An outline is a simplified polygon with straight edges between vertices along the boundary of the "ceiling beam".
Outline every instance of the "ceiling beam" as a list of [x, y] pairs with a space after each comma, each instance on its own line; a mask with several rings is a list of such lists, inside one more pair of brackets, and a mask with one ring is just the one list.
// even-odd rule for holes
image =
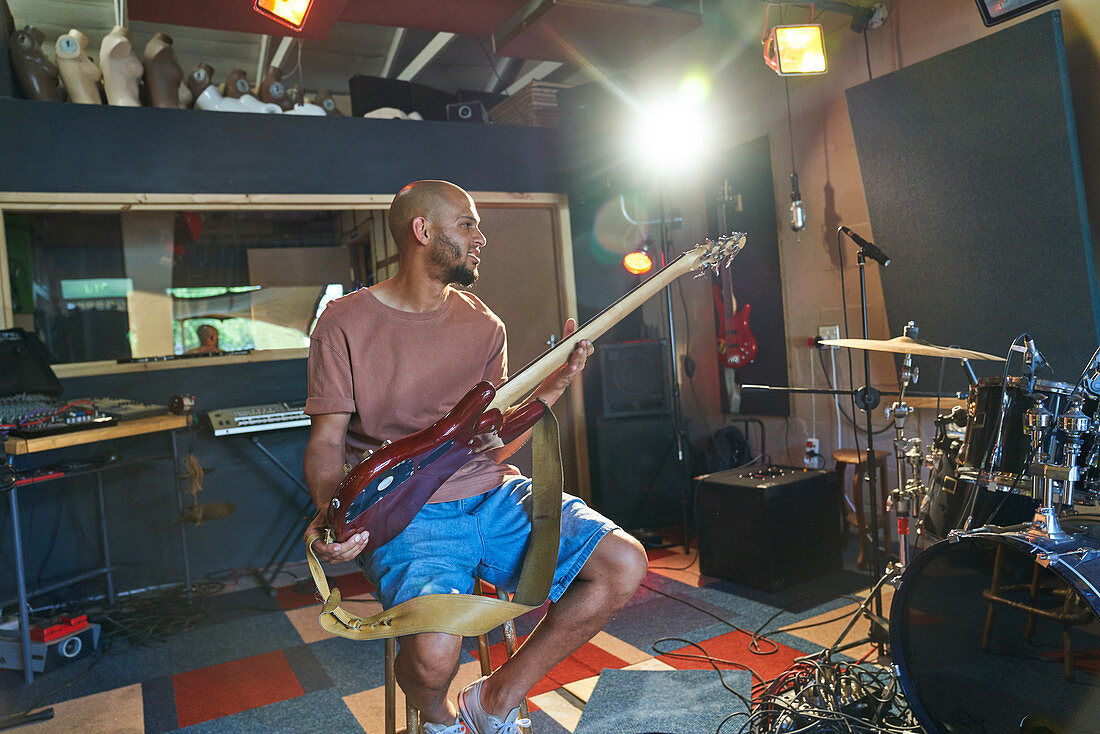
[[546, 61], [539, 64], [526, 73], [519, 77], [505, 90], [505, 94], [511, 95], [519, 91], [530, 82], [542, 79], [563, 65], [561, 62]]
[[400, 72], [396, 78], [401, 81], [410, 81], [418, 74], [455, 38], [456, 34], [448, 32], [440, 32], [435, 35], [413, 60]]
[[[275, 66], [281, 69], [285, 72], [286, 70], [283, 64], [293, 44], [300, 43], [295, 37], [283, 36], [272, 58], [270, 65]], [[263, 78], [263, 74], [258, 75], [257, 83]], [[262, 72], [266, 74], [266, 67]]]
[[260, 47], [258, 57], [256, 74], [254, 78], [258, 83], [262, 80], [266, 71], [266, 64], [270, 41], [270, 36], [264, 33], [261, 37]]
[[404, 27], [395, 28], [395, 30], [379, 77], [388, 78], [391, 74], [396, 57], [398, 51], [407, 31]]
[[492, 73], [484, 90], [486, 92], [495, 92], [500, 85], [513, 59], [501, 56], [493, 66]]

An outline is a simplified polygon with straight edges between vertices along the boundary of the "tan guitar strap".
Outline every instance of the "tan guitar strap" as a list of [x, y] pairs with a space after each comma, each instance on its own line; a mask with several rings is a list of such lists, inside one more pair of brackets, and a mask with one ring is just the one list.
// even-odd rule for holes
[[308, 563], [317, 588], [324, 602], [319, 619], [321, 627], [333, 634], [353, 639], [380, 639], [424, 632], [440, 632], [464, 636], [480, 635], [542, 604], [549, 594], [556, 567], [560, 538], [563, 475], [557, 419], [547, 405], [544, 415], [533, 428], [533, 456], [531, 510], [532, 530], [518, 585], [511, 602], [472, 594], [435, 594], [416, 597], [368, 618], [357, 617], [340, 606], [341, 596], [338, 588], [330, 588], [320, 563], [311, 548], [312, 540], [321, 537], [319, 533], [306, 537]]

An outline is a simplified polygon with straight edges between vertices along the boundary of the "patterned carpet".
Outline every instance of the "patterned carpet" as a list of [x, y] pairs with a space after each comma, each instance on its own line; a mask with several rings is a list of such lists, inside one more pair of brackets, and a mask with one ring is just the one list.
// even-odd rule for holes
[[[330, 636], [317, 625], [318, 601], [299, 584], [280, 587], [273, 599], [256, 588], [229, 587], [203, 600], [204, 612], [189, 629], [165, 636], [161, 644], [136, 646], [114, 640], [92, 656], [63, 665], [25, 686], [20, 671], [0, 670], [0, 715], [52, 706], [54, 718], [18, 730], [36, 734], [52, 732], [206, 732], [383, 731], [383, 642], [356, 642]], [[530, 693], [534, 730], [540, 734], [597, 731], [581, 718], [604, 670], [643, 671], [709, 671], [717, 682], [717, 675], [699, 652], [750, 667], [764, 680], [777, 676], [797, 657], [832, 644], [845, 626], [844, 620], [784, 633], [781, 628], [836, 619], [855, 608], [855, 596], [867, 587], [867, 574], [846, 568], [774, 594], [699, 575], [697, 555], [676, 547], [650, 551], [650, 573], [632, 601], [606, 629], [551, 671]], [[378, 610], [368, 583], [348, 566], [332, 570], [348, 606], [364, 616]], [[466, 658], [455, 681], [453, 693], [480, 675], [475, 639], [464, 642]], [[624, 698], [619, 707], [642, 707], [653, 703], [631, 698], [630, 677], [617, 676], [600, 688]], [[705, 697], [720, 718], [745, 707], [733, 694], [717, 686], [715, 695]], [[685, 697], [699, 690], [701, 674], [670, 675], [644, 679], [682, 687]], [[539, 609], [516, 620], [520, 636], [528, 634], [543, 612]], [[754, 633], [765, 629], [775, 646], [762, 645], [764, 655], [750, 650]], [[871, 646], [859, 646], [846, 653], [855, 660], [873, 654]], [[494, 667], [504, 656], [498, 632], [492, 652]], [[848, 636], [854, 639], [866, 634], [866, 624], [859, 623]], [[399, 700], [399, 726], [403, 725], [404, 702]], [[748, 693], [748, 675], [737, 678]], [[304, 566], [290, 569], [305, 576]], [[606, 694], [599, 707], [607, 709]]]

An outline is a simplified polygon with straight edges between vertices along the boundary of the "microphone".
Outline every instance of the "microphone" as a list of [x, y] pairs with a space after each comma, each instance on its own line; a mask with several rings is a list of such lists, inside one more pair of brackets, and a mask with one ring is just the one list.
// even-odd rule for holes
[[860, 246], [861, 250], [868, 256], [878, 262], [884, 267], [889, 265], [891, 259], [872, 243], [854, 232], [846, 226], [840, 226], [840, 231], [847, 235], [853, 242]]
[[1048, 364], [1041, 352], [1037, 348], [1035, 341], [1028, 335], [1025, 339], [1025, 346], [1026, 350], [1025, 361], [1031, 368], [1031, 373], [1036, 374], [1040, 368]]

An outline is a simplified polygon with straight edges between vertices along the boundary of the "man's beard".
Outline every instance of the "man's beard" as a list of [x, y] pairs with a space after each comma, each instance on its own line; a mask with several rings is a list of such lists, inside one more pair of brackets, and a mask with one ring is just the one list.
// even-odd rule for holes
[[438, 233], [434, 241], [430, 253], [430, 260], [443, 270], [444, 279], [447, 284], [455, 284], [464, 287], [474, 284], [477, 280], [479, 275], [475, 269], [468, 266], [459, 246], [442, 233]]

